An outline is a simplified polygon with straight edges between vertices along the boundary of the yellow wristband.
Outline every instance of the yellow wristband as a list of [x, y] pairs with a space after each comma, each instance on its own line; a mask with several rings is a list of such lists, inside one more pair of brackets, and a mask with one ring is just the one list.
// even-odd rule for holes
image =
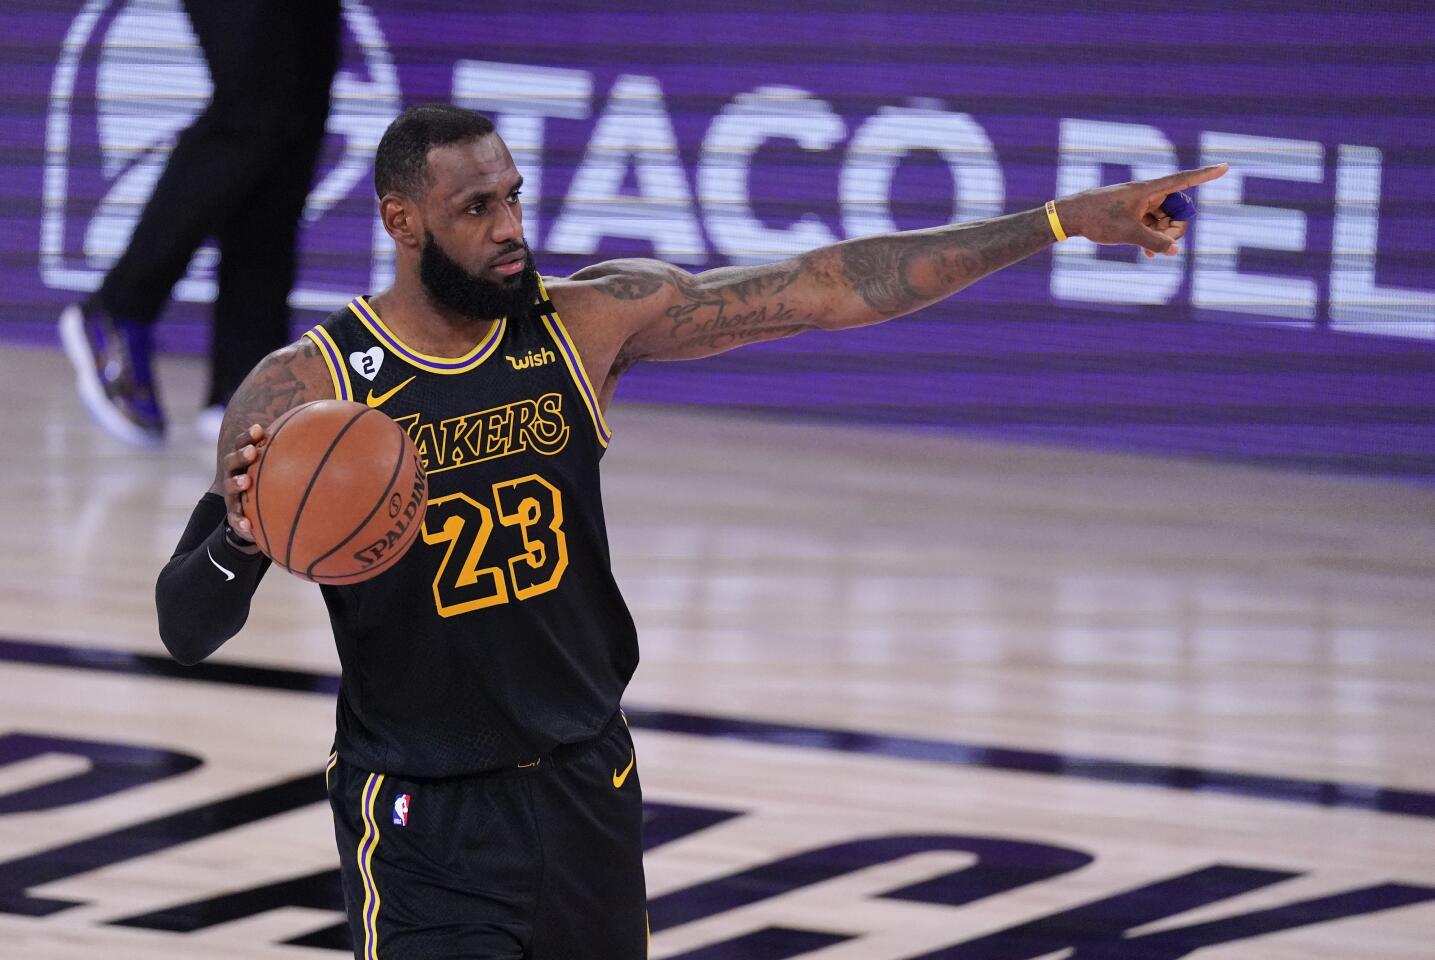
[[1048, 221], [1057, 241], [1061, 242], [1068, 239], [1058, 216], [1054, 199], [1050, 200], [1045, 203], [1045, 210]]

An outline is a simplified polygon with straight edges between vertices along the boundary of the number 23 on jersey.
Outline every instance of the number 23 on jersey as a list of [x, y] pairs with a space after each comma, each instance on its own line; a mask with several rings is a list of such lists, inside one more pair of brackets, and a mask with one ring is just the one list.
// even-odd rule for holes
[[[536, 474], [492, 484], [493, 509], [462, 492], [429, 500], [421, 534], [425, 544], [446, 548], [432, 586], [439, 615], [451, 617], [517, 600], [522, 601], [557, 588], [568, 566], [567, 540], [562, 528], [564, 518], [561, 493], [551, 484]], [[484, 555], [495, 526], [495, 514], [500, 525], [517, 528], [525, 551], [495, 564]]]

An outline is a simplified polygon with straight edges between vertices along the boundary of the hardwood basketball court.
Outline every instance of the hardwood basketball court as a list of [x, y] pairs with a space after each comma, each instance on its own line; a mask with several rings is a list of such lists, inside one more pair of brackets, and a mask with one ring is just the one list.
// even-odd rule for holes
[[[1435, 490], [1390, 482], [1281, 473], [1232, 465], [1001, 445], [966, 439], [617, 404], [604, 484], [617, 573], [639, 626], [644, 658], [627, 700], [650, 817], [648, 868], [655, 957], [898, 960], [905, 958], [1429, 958], [1435, 954]], [[202, 373], [194, 359], [167, 360], [161, 373], [177, 439], [153, 457], [116, 445], [88, 425], [58, 352], [9, 345], [0, 351], [0, 457], [7, 483], [0, 523], [0, 745], [0, 955], [64, 960], [125, 957], [300, 958], [340, 956], [334, 845], [321, 776], [332, 733], [335, 656], [317, 589], [271, 570], [246, 629], [199, 669], [167, 664], [155, 632], [152, 582], [213, 470], [212, 450], [186, 436]]]

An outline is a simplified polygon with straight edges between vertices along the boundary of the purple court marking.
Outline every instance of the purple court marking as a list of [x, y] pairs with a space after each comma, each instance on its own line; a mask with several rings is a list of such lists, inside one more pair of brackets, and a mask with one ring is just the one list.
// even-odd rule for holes
[[[1186, 792], [1207, 792], [1307, 806], [1342, 808], [1435, 819], [1435, 793], [1363, 784], [1276, 777], [1193, 767], [1150, 764], [1090, 756], [1006, 748], [998, 746], [634, 708], [624, 710], [634, 728], [721, 739], [1122, 784]], [[86, 647], [0, 638], [0, 661], [302, 692], [334, 694], [340, 685], [338, 676], [277, 668], [212, 662], [185, 668], [166, 657]]]

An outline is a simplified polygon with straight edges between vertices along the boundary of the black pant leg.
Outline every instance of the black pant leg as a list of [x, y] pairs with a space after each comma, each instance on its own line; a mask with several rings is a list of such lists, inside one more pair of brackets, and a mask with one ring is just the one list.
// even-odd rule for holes
[[100, 302], [111, 314], [146, 325], [154, 322], [197, 247], [252, 196], [254, 189], [285, 157], [287, 104], [276, 83], [266, 51], [273, 38], [279, 0], [233, 3], [216, 0], [191, 0], [186, 6], [210, 70], [214, 92], [209, 106], [180, 137], [125, 251], [107, 275], [97, 295]]
[[340, 14], [337, 0], [311, 1], [290, 6], [282, 15], [283, 26], [269, 52], [288, 107], [284, 127], [284, 156], [255, 187], [249, 201], [239, 206], [217, 231], [221, 255], [210, 360], [209, 405], [224, 404], [250, 370], [266, 355], [290, 341], [288, 296], [295, 280], [300, 221], [324, 138], [332, 77], [337, 67]]

